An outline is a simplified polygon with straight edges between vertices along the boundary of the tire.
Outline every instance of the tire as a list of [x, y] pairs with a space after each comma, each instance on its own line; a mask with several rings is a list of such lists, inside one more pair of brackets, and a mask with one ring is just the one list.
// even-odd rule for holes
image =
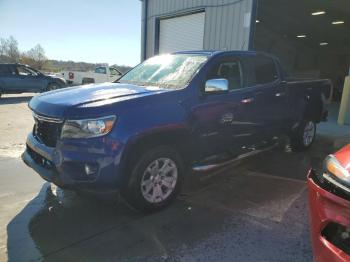
[[[180, 191], [182, 185], [184, 174], [184, 168], [182, 160], [175, 150], [170, 147], [164, 146], [160, 146], [143, 153], [143, 154], [139, 159], [135, 161], [135, 165], [131, 164], [133, 167], [128, 181], [122, 191], [123, 196], [132, 207], [144, 212], [152, 212], [160, 210], [170, 205], [172, 201], [176, 198]], [[165, 166], [168, 170], [168, 172], [161, 171]]]
[[298, 127], [294, 132], [293, 130], [291, 137], [290, 136], [292, 150], [295, 151], [302, 151], [306, 150], [311, 147], [313, 143], [316, 136], [316, 124], [313, 120], [303, 119], [305, 120], [301, 121]]
[[53, 90], [60, 89], [61, 87], [59, 84], [55, 83], [51, 83], [45, 88], [44, 92], [52, 91]]
[[95, 80], [92, 78], [83, 78], [82, 81], [82, 85], [95, 83]]

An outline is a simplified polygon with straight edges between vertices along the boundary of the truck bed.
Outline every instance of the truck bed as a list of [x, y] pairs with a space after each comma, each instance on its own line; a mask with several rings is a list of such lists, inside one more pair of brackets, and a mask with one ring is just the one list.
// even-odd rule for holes
[[331, 80], [327, 79], [307, 79], [287, 78], [286, 81], [290, 99], [290, 106], [294, 108], [297, 111], [302, 112], [304, 111], [309, 113], [311, 119], [315, 119], [317, 123], [321, 121], [326, 121], [328, 116], [328, 106], [330, 101], [332, 97], [332, 92], [333, 86]]
[[312, 91], [316, 88], [317, 89], [321, 89], [321, 92], [324, 96], [326, 100], [332, 99], [331, 98], [333, 87], [331, 80], [327, 79], [314, 79], [292, 78], [288, 78], [286, 79], [288, 87], [293, 88], [301, 88], [306, 89], [307, 93]]

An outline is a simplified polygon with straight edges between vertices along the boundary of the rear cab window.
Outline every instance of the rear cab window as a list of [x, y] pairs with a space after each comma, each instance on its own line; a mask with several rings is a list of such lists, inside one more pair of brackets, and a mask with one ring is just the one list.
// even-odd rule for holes
[[248, 57], [243, 58], [244, 69], [244, 73], [245, 87], [249, 87], [271, 83], [275, 82], [278, 78], [278, 73], [275, 61], [271, 57], [263, 55], [254, 56]]
[[6, 65], [2, 64], [4, 65], [0, 65], [0, 76], [9, 75], [14, 75], [15, 73], [15, 72], [12, 66], [10, 65]]
[[96, 67], [95, 69], [95, 73], [102, 74], [106, 74], [107, 72], [106, 71], [106, 67]]

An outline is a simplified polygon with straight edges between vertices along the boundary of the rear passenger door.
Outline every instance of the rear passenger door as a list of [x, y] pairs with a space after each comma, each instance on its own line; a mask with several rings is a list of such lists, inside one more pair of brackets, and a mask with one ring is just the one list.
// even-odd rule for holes
[[245, 57], [243, 61], [245, 76], [245, 80], [244, 87], [254, 90], [254, 94], [251, 98], [250, 103], [254, 106], [256, 115], [255, 116], [255, 120], [257, 124], [257, 130], [260, 139], [269, 139], [282, 133], [287, 116], [286, 85], [281, 79], [275, 60], [271, 56], [257, 54], [259, 55]]
[[5, 64], [0, 64], [0, 90], [1, 88], [3, 92], [8, 93], [16, 92], [15, 89], [16, 85], [16, 81], [17, 75], [16, 74], [15, 67], [11, 65]]

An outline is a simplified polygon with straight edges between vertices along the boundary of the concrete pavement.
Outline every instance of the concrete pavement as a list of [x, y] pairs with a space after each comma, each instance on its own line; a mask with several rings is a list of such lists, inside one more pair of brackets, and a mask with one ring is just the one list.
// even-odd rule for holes
[[338, 130], [338, 126], [320, 125], [318, 138], [310, 151], [303, 153], [294, 153], [277, 149], [248, 159], [237, 165], [231, 166], [214, 175], [194, 178], [192, 185], [187, 187], [173, 206], [157, 214], [145, 215], [130, 209], [124, 202], [103, 201], [61, 190], [45, 182], [21, 162], [19, 155], [24, 146], [25, 136], [33, 124], [30, 113], [25, 104], [29, 98], [15, 98], [0, 100], [0, 195], [0, 261], [34, 261], [38, 260], [57, 261], [223, 261], [313, 261], [309, 238], [308, 211], [307, 205], [306, 172], [311, 165], [319, 169], [325, 156], [349, 142], [347, 127]]

